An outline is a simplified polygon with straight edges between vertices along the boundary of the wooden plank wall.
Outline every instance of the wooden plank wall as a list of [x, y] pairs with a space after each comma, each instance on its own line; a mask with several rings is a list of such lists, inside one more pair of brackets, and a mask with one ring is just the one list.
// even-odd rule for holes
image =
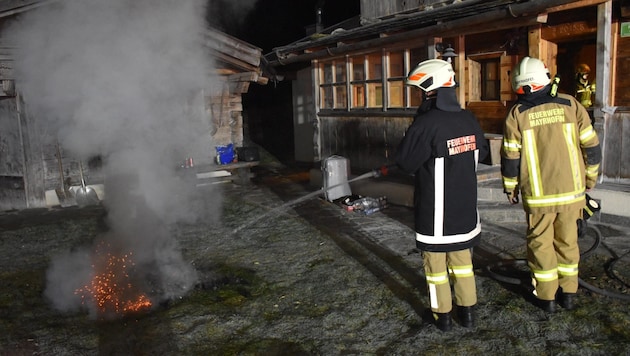
[[377, 1], [371, 0], [361, 0], [361, 15], [362, 19], [369, 20], [391, 16], [401, 13], [415, 10], [430, 9], [452, 4], [457, 1], [449, 0], [381, 0]]
[[621, 106], [630, 107], [630, 75], [627, 74], [630, 73], [630, 37], [619, 37], [617, 42], [616, 65], [614, 82], [615, 87], [614, 94], [614, 101], [613, 106]]
[[367, 171], [386, 163], [391, 163], [391, 156], [402, 139], [413, 118], [409, 117], [321, 117], [319, 121], [321, 135], [320, 140], [322, 160], [332, 155], [340, 155], [349, 159], [353, 170], [359, 172]]
[[242, 95], [226, 94], [224, 95], [213, 96], [208, 98], [207, 110], [207, 114], [212, 123], [212, 137], [214, 145], [225, 145], [232, 143], [237, 147], [243, 146], [243, 138]]
[[[604, 177], [608, 180], [616, 181], [622, 179], [630, 179], [630, 112], [620, 112], [613, 115], [606, 115], [605, 126], [604, 160], [602, 168]], [[601, 141], [604, 137], [600, 137]]]

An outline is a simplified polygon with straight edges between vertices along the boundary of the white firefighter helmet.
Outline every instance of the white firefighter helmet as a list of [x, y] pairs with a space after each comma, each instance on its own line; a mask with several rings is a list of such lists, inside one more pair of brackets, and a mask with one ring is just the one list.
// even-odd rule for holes
[[456, 85], [454, 78], [455, 73], [450, 63], [440, 59], [430, 59], [420, 63], [407, 75], [406, 84], [416, 86], [426, 92], [434, 90], [441, 87], [452, 87]]
[[524, 88], [528, 86], [530, 94], [543, 88], [551, 82], [549, 70], [543, 62], [536, 58], [528, 57], [524, 57], [514, 69], [512, 77], [512, 89], [518, 94], [525, 94], [526, 92]]

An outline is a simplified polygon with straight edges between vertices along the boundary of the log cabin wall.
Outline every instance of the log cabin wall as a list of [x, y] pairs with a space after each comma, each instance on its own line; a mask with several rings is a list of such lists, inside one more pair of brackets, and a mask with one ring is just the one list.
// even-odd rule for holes
[[[492, 3], [472, 0], [451, 2], [436, 1], [432, 2], [387, 1], [375, 2], [363, 0], [361, 4], [361, 27], [357, 29], [355, 38], [348, 32], [340, 39], [326, 41], [323, 35], [311, 47], [308, 40], [278, 48], [271, 58], [277, 58], [274, 66], [283, 66], [301, 61], [312, 61], [315, 78], [322, 78], [322, 65], [339, 66], [335, 58], [342, 55], [352, 58], [356, 55], [375, 56], [383, 55], [383, 68], [398, 60], [389, 54], [397, 49], [412, 50], [420, 44], [425, 44], [423, 59], [441, 57], [432, 47], [437, 43], [450, 44], [458, 56], [454, 60], [456, 78], [461, 86], [457, 93], [463, 106], [475, 113], [484, 131], [490, 134], [502, 134], [504, 117], [516, 98], [511, 89], [510, 73], [514, 65], [525, 56], [535, 56], [546, 62], [552, 74], [561, 78], [559, 91], [573, 95], [575, 91], [575, 68], [583, 63], [591, 67], [591, 81], [598, 83], [596, 105], [588, 109], [603, 142], [605, 159], [603, 177], [619, 180], [628, 177], [626, 150], [623, 144], [627, 142], [626, 125], [629, 92], [627, 83], [628, 61], [627, 39], [619, 39], [618, 27], [610, 33], [611, 22], [615, 26], [630, 14], [628, 10], [620, 17], [617, 6], [611, 11], [616, 1], [509, 1], [509, 11], [484, 10], [479, 7]], [[409, 122], [413, 116], [412, 105], [395, 108], [386, 105], [399, 100], [400, 92], [391, 86], [391, 77], [385, 68], [383, 72], [383, 104], [361, 108], [365, 103], [347, 103], [353, 100], [354, 83], [313, 83], [315, 111], [318, 117], [318, 131], [315, 138], [316, 159], [322, 159], [331, 154], [346, 154], [351, 156], [366, 146], [384, 159], [389, 147], [376, 149], [372, 134], [369, 139], [363, 132], [396, 132], [382, 127], [386, 121], [395, 118], [401, 123]], [[435, 26], [422, 21], [424, 11], [444, 15], [438, 9], [446, 5], [448, 9], [446, 15], [477, 12], [474, 16], [452, 20], [443, 17]], [[616, 51], [607, 57], [611, 39], [619, 40]], [[350, 128], [358, 130], [356, 139], [343, 137], [344, 133], [353, 134]], [[397, 138], [390, 138], [387, 145], [397, 142]], [[489, 70], [496, 71], [496, 77], [487, 74]], [[349, 60], [347, 68], [352, 68], [355, 62]], [[370, 91], [369, 83], [364, 89]], [[353, 166], [362, 163], [351, 162]]]
[[225, 145], [232, 143], [235, 147], [239, 147], [243, 145], [243, 133], [242, 98], [241, 93], [235, 94], [230, 91], [229, 85], [226, 81], [224, 86], [225, 90], [221, 93], [211, 95], [206, 98], [206, 112], [207, 116], [211, 122], [211, 134], [212, 140], [215, 145]]

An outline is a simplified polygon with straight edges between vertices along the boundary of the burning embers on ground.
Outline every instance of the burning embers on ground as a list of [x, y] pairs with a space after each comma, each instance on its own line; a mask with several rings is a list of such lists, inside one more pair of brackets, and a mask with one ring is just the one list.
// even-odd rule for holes
[[74, 312], [87, 311], [92, 319], [110, 320], [135, 316], [153, 311], [181, 298], [193, 288], [198, 280], [197, 272], [193, 265], [185, 259], [173, 231], [147, 210], [137, 209], [133, 215], [127, 213], [127, 220], [120, 222], [125, 215], [108, 216], [108, 221], [116, 221], [119, 225], [95, 236], [91, 243], [76, 247], [52, 257], [46, 275], [47, 282], [45, 295], [55, 309], [64, 312]]
[[75, 294], [80, 296], [83, 304], [90, 309], [95, 308], [100, 318], [113, 318], [122, 317], [130, 314], [148, 311], [152, 308], [153, 304], [146, 292], [143, 291], [143, 283], [139, 282], [132, 251], [122, 252], [107, 242], [103, 241], [97, 244], [93, 254], [93, 278], [89, 284], [75, 290]]

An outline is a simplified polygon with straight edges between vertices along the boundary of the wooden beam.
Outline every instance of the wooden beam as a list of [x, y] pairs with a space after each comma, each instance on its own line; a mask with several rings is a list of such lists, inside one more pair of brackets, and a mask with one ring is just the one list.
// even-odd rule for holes
[[[598, 6], [598, 23], [597, 44], [598, 50], [596, 54], [596, 73], [611, 73], [611, 69], [612, 53], [611, 49], [612, 41], [612, 2], [609, 1]], [[612, 75], [598, 75], [596, 78], [595, 107], [594, 116], [599, 119], [604, 116], [600, 109], [611, 107], [612, 103], [611, 97]]]
[[545, 40], [542, 35], [542, 31], [541, 26], [531, 27], [528, 32], [529, 54], [530, 57], [538, 58], [546, 64], [552, 76], [557, 75], [557, 44], [553, 42]]
[[549, 41], [557, 42], [579, 36], [595, 35], [597, 32], [597, 23], [586, 21], [574, 21], [576, 22], [564, 23], [557, 25], [543, 27], [541, 35], [542, 37]]
[[224, 53], [219, 51], [214, 51], [210, 54], [217, 59], [217, 60], [233, 66], [238, 69], [242, 71], [258, 71], [260, 67], [252, 65], [245, 61], [240, 60], [240, 59]]
[[247, 43], [217, 31], [208, 30], [205, 34], [205, 40], [204, 44], [212, 51], [221, 53], [225, 56], [229, 56], [239, 60], [240, 61], [246, 63], [250, 66], [257, 67], [260, 65], [260, 61], [262, 50]]
[[548, 12], [556, 12], [574, 9], [583, 7], [599, 5], [600, 4], [608, 1], [610, 0], [583, 0], [579, 1], [576, 1], [569, 3], [557, 6], [552, 7], [548, 9]]
[[[456, 39], [457, 57], [453, 58], [455, 66], [456, 76], [456, 81], [458, 77], [460, 84], [463, 80], [465, 75], [465, 69], [466, 64], [465, 62], [466, 58], [465, 47], [465, 36], [459, 35]], [[456, 88], [458, 100], [462, 108], [466, 107], [465, 88], [463, 85], [460, 85]]]
[[228, 81], [233, 82], [254, 82], [258, 81], [259, 73], [255, 72], [244, 72], [240, 73], [236, 73], [229, 76], [228, 77]]

